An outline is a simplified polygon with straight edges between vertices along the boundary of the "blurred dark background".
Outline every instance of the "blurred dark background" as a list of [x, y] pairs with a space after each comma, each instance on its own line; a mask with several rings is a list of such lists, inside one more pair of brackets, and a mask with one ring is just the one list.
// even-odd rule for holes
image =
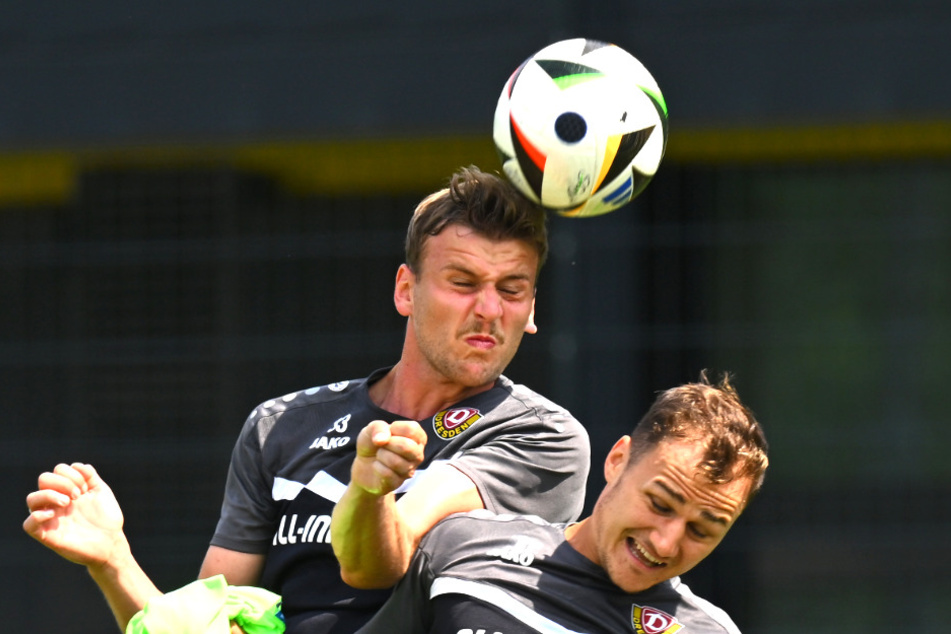
[[733, 372], [738, 390], [767, 426], [773, 463], [763, 492], [717, 552], [690, 575], [691, 586], [729, 611], [747, 633], [945, 632], [951, 588], [951, 414], [951, 82], [951, 4], [936, 0], [756, 0], [392, 2], [61, 2], [3, 3], [0, 37], [0, 405], [6, 421], [0, 448], [0, 587], [8, 631], [97, 633], [116, 630], [105, 604], [83, 570], [48, 553], [19, 529], [37, 475], [60, 461], [91, 461], [113, 486], [123, 506], [135, 553], [163, 589], [193, 580], [215, 524], [231, 446], [247, 413], [260, 401], [303, 388], [366, 374], [397, 359], [404, 326], [390, 300], [406, 222], [417, 201], [464, 163], [499, 169], [489, 134], [495, 101], [510, 72], [530, 53], [559, 38], [583, 36], [616, 42], [650, 67], [668, 99], [671, 133], [666, 160], [648, 190], [626, 209], [590, 220], [551, 219], [553, 253], [539, 283], [537, 336], [528, 337], [507, 374], [568, 406], [588, 427], [595, 450], [588, 504], [602, 487], [601, 460], [614, 440], [633, 426], [657, 390], [697, 377], [702, 369]]

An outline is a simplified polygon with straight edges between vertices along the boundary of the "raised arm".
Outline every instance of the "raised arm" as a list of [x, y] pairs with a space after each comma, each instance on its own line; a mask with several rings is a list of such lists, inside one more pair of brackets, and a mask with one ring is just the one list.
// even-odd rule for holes
[[132, 556], [131, 549], [122, 529], [124, 520], [121, 510], [112, 491], [91, 465], [75, 463], [71, 465], [59, 464], [52, 471], [41, 474], [38, 480], [38, 490], [28, 495], [27, 502], [30, 513], [23, 525], [25, 531], [32, 537], [69, 561], [85, 566], [103, 593], [115, 617], [120, 629], [124, 631], [129, 621], [145, 604], [148, 599], [161, 594]]
[[352, 469], [350, 484], [335, 508], [331, 525], [333, 547], [341, 566], [341, 576], [346, 583], [359, 588], [383, 588], [393, 586], [405, 573], [419, 540], [432, 525], [450, 513], [483, 507], [475, 485], [465, 476], [451, 467], [428, 471], [397, 504], [394, 492], [404, 481], [413, 476], [416, 466], [422, 462], [426, 436], [420, 425], [412, 421], [398, 421], [389, 425], [381, 421], [375, 421], [362, 430], [357, 441], [357, 453]]

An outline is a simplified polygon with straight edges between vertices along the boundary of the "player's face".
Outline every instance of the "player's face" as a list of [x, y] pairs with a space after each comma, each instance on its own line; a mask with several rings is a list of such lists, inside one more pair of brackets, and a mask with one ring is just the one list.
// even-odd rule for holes
[[441, 380], [465, 387], [479, 387], [495, 381], [514, 356], [524, 332], [536, 332], [533, 320], [535, 283], [538, 260], [537, 252], [527, 243], [517, 240], [493, 241], [461, 225], [449, 225], [438, 234], [427, 239], [423, 249], [418, 275], [403, 266], [397, 276], [396, 302], [400, 313], [409, 317], [411, 331], [406, 339], [410, 354]]
[[638, 592], [690, 570], [713, 550], [742, 511], [751, 483], [751, 478], [740, 478], [724, 484], [712, 484], [696, 471], [704, 453], [699, 443], [679, 440], [664, 441], [634, 464], [625, 466], [631, 438], [625, 437], [613, 448], [606, 465], [607, 487], [598, 501], [592, 517], [592, 537], [588, 542], [594, 554], [586, 553], [604, 568], [616, 585], [629, 592]]

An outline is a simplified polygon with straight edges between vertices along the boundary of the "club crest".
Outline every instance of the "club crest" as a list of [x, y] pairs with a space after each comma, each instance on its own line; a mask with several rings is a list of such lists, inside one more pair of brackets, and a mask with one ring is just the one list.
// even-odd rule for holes
[[471, 408], [454, 408], [442, 411], [436, 414], [433, 419], [434, 430], [439, 437], [444, 439], [449, 440], [464, 432], [472, 425], [482, 417], [481, 413], [477, 409]]
[[649, 607], [645, 607], [634, 604], [632, 607], [632, 623], [634, 630], [637, 634], [673, 634], [681, 630], [683, 626], [672, 616], [662, 611]]

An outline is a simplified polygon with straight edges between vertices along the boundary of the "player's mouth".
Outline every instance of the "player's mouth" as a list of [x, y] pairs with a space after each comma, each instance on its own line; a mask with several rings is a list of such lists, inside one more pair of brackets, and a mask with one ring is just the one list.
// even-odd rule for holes
[[470, 335], [465, 338], [466, 343], [473, 347], [483, 350], [488, 350], [494, 348], [498, 343], [494, 337], [487, 335], [480, 335]]
[[628, 552], [638, 561], [649, 568], [658, 568], [668, 565], [649, 554], [633, 537], [626, 537]]

